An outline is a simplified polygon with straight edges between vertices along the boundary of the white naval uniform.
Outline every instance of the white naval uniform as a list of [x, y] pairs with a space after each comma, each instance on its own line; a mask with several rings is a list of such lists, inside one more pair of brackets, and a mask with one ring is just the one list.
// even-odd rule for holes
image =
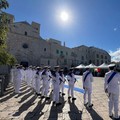
[[49, 85], [49, 76], [48, 71], [43, 71], [41, 75], [41, 78], [43, 82], [42, 91], [42, 96], [43, 96], [47, 97], [48, 93]]
[[66, 80], [65, 80], [63, 72], [61, 76], [62, 81], [60, 85], [60, 89], [63, 94], [64, 92], [64, 85]]
[[107, 83], [108, 80], [111, 75], [114, 71], [112, 70], [110, 71], [105, 74], [105, 78], [104, 89], [106, 90], [107, 89], [109, 96], [108, 107], [109, 105], [109, 113], [110, 117], [112, 114], [112, 110], [114, 106], [114, 110], [115, 116], [113, 117], [118, 118], [118, 112], [119, 108], [118, 110], [119, 102], [119, 89], [120, 77], [119, 73], [116, 73], [114, 77], [113, 77], [109, 83]]
[[61, 81], [60, 80], [60, 76], [58, 72], [57, 73], [56, 71], [55, 76], [53, 76], [53, 101], [57, 103], [55, 104], [59, 103], [59, 97], [60, 87]]
[[[87, 103], [87, 99], [86, 101], [87, 97], [86, 99], [88, 93], [88, 106], [89, 105], [91, 105], [91, 100], [92, 88], [93, 76], [91, 72], [90, 73], [88, 69], [87, 71], [84, 72], [83, 75], [82, 79], [83, 83], [83, 87], [85, 91], [84, 96], [84, 104], [86, 104]], [[86, 78], [84, 82], [84, 79], [85, 77], [88, 72], [89, 72], [89, 73]]]
[[36, 75], [36, 72], [38, 72], [34, 69], [32, 69], [32, 80], [31, 85], [32, 83], [32, 88], [36, 89], [35, 87], [36, 85], [35, 86], [36, 82], [35, 84], [36, 78], [35, 79]]
[[32, 84], [32, 69], [28, 68], [26, 71], [26, 78], [27, 84], [28, 86], [32, 86], [31, 82]]
[[35, 89], [37, 94], [40, 94], [40, 89], [41, 85], [40, 87], [41, 83], [41, 72], [40, 71], [36, 71], [35, 78], [35, 82], [34, 80], [35, 84]]
[[20, 91], [21, 79], [21, 74], [22, 76], [21, 71], [20, 69], [15, 69], [14, 74], [14, 83], [15, 93], [20, 93], [20, 92], [19, 89]]
[[50, 85], [52, 81], [52, 75], [50, 69], [48, 72], [49, 77], [48, 84], [48, 88], [47, 86], [49, 92]]
[[10, 82], [13, 83], [14, 77], [14, 73], [15, 67], [13, 68], [11, 68], [10, 73]]
[[22, 68], [20, 69], [21, 73], [21, 81], [25, 81], [25, 70]]
[[[73, 73], [69, 73], [67, 76], [68, 84], [69, 86], [68, 91], [68, 95], [69, 97], [72, 96], [70, 97], [74, 98], [74, 85], [76, 81], [76, 79]], [[70, 94], [71, 94], [72, 95], [70, 95]]]

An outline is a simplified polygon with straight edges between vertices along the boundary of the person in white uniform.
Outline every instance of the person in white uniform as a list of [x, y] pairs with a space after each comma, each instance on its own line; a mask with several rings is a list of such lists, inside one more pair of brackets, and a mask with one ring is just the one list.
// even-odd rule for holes
[[32, 66], [29, 66], [27, 70], [26, 71], [26, 75], [27, 85], [30, 87], [32, 87]]
[[13, 83], [14, 77], [14, 70], [17, 68], [14, 66], [13, 65], [10, 71], [10, 82]]
[[[119, 108], [118, 110], [119, 102], [119, 93], [120, 95], [119, 90], [120, 77], [119, 73], [115, 72], [115, 69], [116, 65], [114, 64], [110, 64], [109, 67], [110, 71], [105, 74], [105, 79], [104, 88], [105, 92], [108, 96], [109, 102], [108, 100], [109, 113], [109, 117], [112, 117], [110, 118], [114, 117], [115, 120], [119, 120], [120, 118], [118, 114]], [[113, 109], [114, 106], [114, 116], [112, 112]]]
[[[84, 105], [87, 105], [88, 104], [88, 107], [92, 107], [93, 105], [91, 101], [92, 88], [93, 76], [91, 72], [90, 73], [90, 68], [86, 67], [86, 70], [83, 74], [82, 78], [84, 93], [83, 97], [84, 99]], [[88, 103], [87, 101], [87, 94], [88, 96]]]
[[34, 66], [32, 68], [32, 82], [31, 80], [32, 88], [35, 89], [36, 89], [35, 86], [35, 82], [36, 78], [35, 80], [37, 68]]
[[41, 79], [41, 74], [40, 70], [41, 72], [41, 67], [37, 67], [36, 69], [35, 78], [35, 82], [34, 80], [35, 84], [35, 88], [36, 94], [37, 96], [42, 95], [40, 93], [40, 89], [41, 85], [40, 87]]
[[48, 90], [47, 91], [49, 92], [50, 87], [52, 80], [52, 74], [50, 68], [52, 67], [49, 66], [47, 71], [49, 76], [48, 84], [48, 88], [47, 86]]
[[63, 69], [61, 69], [59, 73], [62, 81], [60, 87], [60, 89], [63, 97], [65, 95], [64, 90], [64, 85], [66, 80], [64, 76]]
[[59, 69], [61, 68], [58, 66], [53, 67], [55, 68], [55, 71], [52, 73], [53, 77], [53, 104], [57, 104], [55, 105], [58, 106], [62, 104], [60, 102], [59, 99], [60, 85], [62, 81], [60, 78]]
[[74, 73], [74, 69], [72, 68], [71, 67], [67, 76], [68, 84], [69, 85], [68, 92], [68, 98], [69, 100], [72, 96], [72, 100], [76, 100], [76, 98], [74, 96], [74, 85], [76, 81], [76, 79]]
[[49, 83], [49, 79], [50, 81], [48, 71], [48, 66], [44, 66], [44, 69], [41, 75], [41, 78], [43, 82], [42, 93], [42, 98], [46, 98], [46, 100], [49, 100], [51, 98], [49, 97], [48, 96]]
[[14, 83], [15, 93], [19, 94], [20, 93], [21, 79], [22, 73], [21, 75], [20, 65], [17, 65], [17, 68], [14, 72]]

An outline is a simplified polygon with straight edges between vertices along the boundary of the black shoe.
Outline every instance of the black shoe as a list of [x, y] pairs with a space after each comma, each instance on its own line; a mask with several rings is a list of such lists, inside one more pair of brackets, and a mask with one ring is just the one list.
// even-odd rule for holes
[[70, 99], [72, 97], [70, 96], [67, 98]]
[[53, 105], [54, 104], [57, 102], [53, 101]]
[[86, 106], [87, 106], [88, 102], [83, 105]]
[[76, 100], [76, 98], [72, 98], [72, 100]]
[[64, 94], [66, 93], [62, 93], [62, 96], [66, 95]]
[[50, 98], [51, 97], [46, 97], [46, 100], [49, 100]]
[[46, 97], [42, 96], [41, 96], [42, 99]]
[[113, 114], [108, 116], [111, 118], [112, 119], [113, 118]]
[[36, 94], [37, 96], [41, 96], [41, 94], [37, 93]]
[[93, 107], [93, 104], [92, 104], [87, 107]]

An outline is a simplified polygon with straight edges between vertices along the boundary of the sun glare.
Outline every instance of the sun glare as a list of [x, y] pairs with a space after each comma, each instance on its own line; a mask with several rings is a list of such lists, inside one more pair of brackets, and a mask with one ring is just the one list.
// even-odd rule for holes
[[64, 12], [61, 12], [60, 16], [61, 20], [65, 22], [66, 20], [67, 22], [69, 17], [67, 12], [63, 11]]

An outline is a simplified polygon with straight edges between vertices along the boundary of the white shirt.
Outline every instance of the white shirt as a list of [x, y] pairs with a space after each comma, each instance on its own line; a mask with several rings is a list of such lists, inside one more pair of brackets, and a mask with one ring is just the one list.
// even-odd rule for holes
[[104, 80], [105, 78], [104, 89], [108, 89], [108, 92], [111, 93], [115, 94], [119, 94], [119, 87], [120, 77], [119, 73], [116, 73], [115, 75], [109, 83], [107, 83], [107, 82], [109, 78], [113, 73], [115, 71], [111, 70], [113, 71], [110, 71], [105, 74], [105, 76]]
[[86, 78], [84, 82], [84, 79], [86, 75], [89, 71], [88, 70], [84, 72], [83, 75], [82, 79], [83, 83], [83, 87], [87, 88], [92, 89], [93, 76], [92, 73], [89, 73]]

